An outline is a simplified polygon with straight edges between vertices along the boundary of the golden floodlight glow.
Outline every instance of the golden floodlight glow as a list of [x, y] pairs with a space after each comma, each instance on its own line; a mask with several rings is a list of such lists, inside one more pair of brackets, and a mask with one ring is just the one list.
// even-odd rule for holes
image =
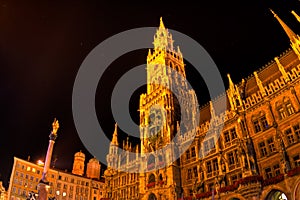
[[42, 160], [38, 160], [37, 163], [37, 165], [42, 166], [44, 166], [44, 162]]

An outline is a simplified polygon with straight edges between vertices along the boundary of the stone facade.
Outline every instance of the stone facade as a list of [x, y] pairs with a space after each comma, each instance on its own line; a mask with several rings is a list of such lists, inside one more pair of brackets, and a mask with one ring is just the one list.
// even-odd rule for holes
[[[99, 179], [93, 179], [82, 176], [77, 175], [64, 171], [56, 169], [50, 168], [48, 174], [49, 187], [47, 187], [48, 193], [48, 197], [51, 198], [69, 200], [90, 200], [101, 199], [104, 195], [104, 181], [100, 181]], [[14, 157], [14, 161], [13, 168], [11, 174], [8, 191], [8, 200], [18, 200], [27, 199], [30, 193], [37, 194], [37, 187], [42, 176], [43, 168], [42, 164], [37, 164], [29, 161]]]
[[[172, 36], [161, 21], [154, 38], [154, 50], [149, 52], [147, 59], [147, 93], [140, 96], [140, 124], [141, 144], [133, 147], [129, 141], [124, 141], [122, 146], [118, 144], [116, 127], [107, 157], [108, 167], [104, 174], [106, 187], [106, 199], [141, 199], [145, 200], [166, 199], [277, 199], [300, 199], [300, 100], [300, 38], [274, 13], [275, 17], [288, 35], [292, 48], [277, 57], [271, 62], [242, 81], [235, 85], [228, 74], [229, 87], [225, 93], [199, 109], [195, 100], [195, 92], [185, 84], [185, 72], [182, 54], [179, 49], [174, 50]], [[224, 110], [218, 109], [225, 100], [227, 104]], [[195, 116], [200, 111], [200, 117]], [[120, 147], [125, 150], [120, 153]], [[187, 120], [188, 124], [181, 121]]]

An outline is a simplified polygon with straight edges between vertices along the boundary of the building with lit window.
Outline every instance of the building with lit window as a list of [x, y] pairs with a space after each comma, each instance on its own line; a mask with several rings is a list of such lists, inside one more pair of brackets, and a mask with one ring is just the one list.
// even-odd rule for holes
[[[84, 159], [78, 159], [78, 157], [85, 158], [85, 155], [81, 152], [77, 152], [74, 157], [73, 173], [75, 169], [76, 174], [61, 170], [50, 168], [47, 177], [49, 181], [48, 196], [50, 198], [70, 200], [98, 200], [102, 198], [104, 194], [103, 189], [104, 181], [100, 180], [100, 176], [94, 176], [92, 177], [84, 175]], [[43, 162], [35, 163], [15, 157], [14, 158], [14, 162], [9, 184], [8, 195], [8, 199], [13, 200], [17, 200], [26, 199], [30, 192], [37, 194], [37, 186], [40, 181], [42, 177], [43, 167]], [[93, 172], [91, 166], [87, 168], [89, 171], [89, 173], [95, 174], [100, 173], [100, 166], [99, 162], [93, 157], [90, 162], [94, 162], [95, 170], [99, 172]]]
[[[187, 199], [222, 199], [226, 200], [263, 199], [300, 199], [300, 61], [300, 37], [291, 30], [274, 12], [273, 14], [289, 37], [291, 48], [284, 52], [266, 65], [239, 83], [235, 85], [228, 74], [229, 87], [224, 94], [206, 105], [199, 108], [193, 105], [193, 101], [188, 105], [192, 113], [180, 112], [189, 120], [194, 121], [193, 113], [200, 111], [200, 121], [196, 128], [191, 130], [187, 127], [180, 127], [178, 109], [179, 105], [186, 103], [185, 99], [195, 99], [195, 91], [187, 89], [183, 80], [185, 73], [182, 53], [173, 47], [173, 41], [172, 36], [161, 21], [154, 38], [154, 49], [149, 51], [147, 59], [147, 93], [140, 95], [140, 119], [141, 143], [134, 147], [127, 141], [120, 146], [117, 139], [118, 135], [115, 129], [107, 158], [108, 167], [104, 174], [106, 187], [106, 198], [115, 200], [124, 199], [162, 200]], [[169, 165], [170, 156], [173, 151], [180, 151], [181, 157]], [[222, 99], [226, 99], [227, 107], [219, 112], [215, 112], [216, 108], [222, 103]], [[179, 90], [179, 96], [174, 96], [166, 87]], [[181, 75], [171, 78], [170, 68]], [[133, 172], [140, 167], [144, 169], [143, 173]], [[172, 138], [179, 133], [178, 140], [173, 143]], [[127, 151], [122, 153], [117, 152], [119, 147]], [[128, 152], [140, 152], [134, 156]], [[163, 116], [165, 124], [160, 124]], [[159, 151], [163, 147], [168, 147], [163, 151]], [[178, 132], [185, 129], [190, 131]], [[159, 105], [156, 110], [155, 105]], [[166, 111], [164, 115], [162, 109]]]

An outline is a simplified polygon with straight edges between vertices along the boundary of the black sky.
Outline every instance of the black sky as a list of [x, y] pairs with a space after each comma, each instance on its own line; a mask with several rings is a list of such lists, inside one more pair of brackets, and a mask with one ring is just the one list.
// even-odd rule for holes
[[[203, 3], [199, 1], [199, 5], [190, 4], [184, 1], [180, 3], [161, 3], [157, 1], [143, 1], [144, 5], [138, 5], [133, 3], [108, 5], [100, 1], [10, 1], [1, 0], [0, 6], [0, 95], [2, 107], [1, 111], [0, 168], [1, 178], [7, 188], [13, 162], [13, 155], [25, 159], [30, 155], [32, 160], [44, 159], [48, 144], [48, 137], [54, 117], [58, 118], [60, 125], [58, 136], [54, 149], [53, 155], [57, 157], [56, 168], [71, 170], [74, 153], [80, 150], [86, 153], [88, 159], [92, 157], [82, 144], [77, 134], [72, 117], [72, 90], [77, 71], [85, 58], [92, 49], [107, 38], [122, 31], [140, 27], [158, 27], [160, 15], [162, 16], [166, 27], [179, 31], [193, 38], [203, 46], [215, 61], [227, 85], [226, 73], [230, 73], [234, 82], [240, 82], [242, 78], [249, 75], [289, 48], [289, 40], [269, 10], [271, 7], [296, 33], [300, 33], [299, 24], [289, 11], [294, 10], [300, 15], [299, 1], [286, 0], [276, 1], [272, 0], [252, 1], [212, 1]], [[137, 65], [145, 63], [147, 52], [141, 50], [123, 56], [111, 65], [109, 70], [99, 83], [103, 89], [98, 91], [96, 98], [96, 106], [99, 114], [99, 122], [108, 135], [112, 133], [114, 126], [114, 122], [109, 111], [111, 91], [115, 82], [128, 70]], [[137, 98], [143, 87], [134, 94], [131, 107], [133, 119], [138, 122], [137, 103]], [[190, 81], [195, 90], [205, 90], [205, 86], [200, 82], [201, 77], [194, 76]], [[187, 76], [193, 73], [193, 69], [187, 66]], [[204, 103], [208, 101], [207, 97], [201, 97], [200, 102]]]

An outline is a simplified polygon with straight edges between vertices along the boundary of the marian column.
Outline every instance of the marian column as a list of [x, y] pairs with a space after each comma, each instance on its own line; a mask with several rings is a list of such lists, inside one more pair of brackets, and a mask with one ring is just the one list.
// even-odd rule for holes
[[47, 152], [44, 167], [42, 177], [38, 185], [38, 200], [48, 200], [48, 193], [49, 183], [47, 179], [48, 169], [49, 171], [50, 166], [53, 148], [57, 135], [57, 131], [59, 127], [59, 125], [58, 120], [54, 119], [54, 121], [52, 124], [52, 130], [49, 136], [49, 138], [50, 138]]

